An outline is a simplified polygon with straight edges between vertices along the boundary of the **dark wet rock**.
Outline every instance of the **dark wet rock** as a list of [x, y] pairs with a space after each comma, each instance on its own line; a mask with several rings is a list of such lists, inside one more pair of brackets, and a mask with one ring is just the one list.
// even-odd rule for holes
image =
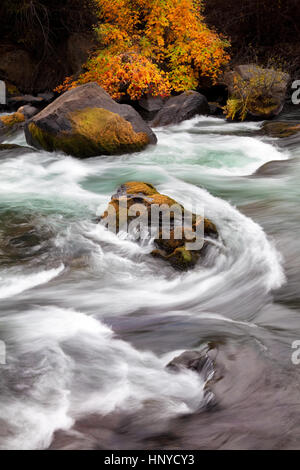
[[20, 146], [15, 144], [0, 144], [0, 152], [2, 151], [16, 149], [20, 148]]
[[31, 214], [22, 214], [8, 210], [1, 213], [0, 228], [0, 254], [1, 264], [6, 266], [18, 264], [29, 263], [35, 265], [45, 261], [42, 256], [47, 255], [49, 248], [49, 241], [53, 236], [51, 229], [38, 218]]
[[190, 119], [197, 115], [205, 115], [209, 114], [209, 108], [207, 100], [203, 95], [195, 91], [187, 91], [177, 96], [173, 96], [168, 99], [160, 111], [156, 115], [151, 124], [154, 127], [177, 124], [185, 120]]
[[[175, 269], [182, 270], [187, 270], [194, 267], [202, 255], [204, 254], [208, 244], [207, 237], [214, 239], [218, 237], [218, 233], [214, 224], [209, 220], [187, 212], [183, 207], [170, 197], [160, 194], [152, 184], [140, 182], [127, 182], [120, 187], [112, 198], [107, 210], [102, 216], [100, 220], [105, 224], [112, 228], [112, 223], [116, 220], [115, 230], [119, 232], [122, 215], [120, 209], [121, 201], [125, 210], [128, 224], [137, 219], [138, 215], [132, 215], [129, 213], [132, 206], [139, 204], [146, 208], [146, 222], [151, 229], [156, 229], [156, 233], [154, 242], [156, 247], [152, 252], [152, 256], [160, 258], [170, 263]], [[192, 249], [188, 244], [196, 241], [194, 237], [196, 229], [201, 234], [205, 236], [206, 240], [201, 239], [200, 242], [201, 247]], [[166, 240], [163, 234], [163, 227], [162, 222], [164, 217], [170, 218], [170, 233]], [[161, 212], [158, 221], [152, 219], [152, 210], [154, 205], [160, 208]], [[184, 231], [183, 227], [188, 215], [192, 223], [192, 228], [188, 231]], [[179, 217], [174, 211], [174, 206], [179, 212]], [[180, 231], [181, 235], [175, 234]]]
[[212, 391], [212, 387], [215, 379], [216, 371], [216, 366], [214, 360], [218, 350], [211, 351], [209, 346], [201, 351], [187, 351], [176, 357], [170, 362], [167, 364], [167, 368], [175, 373], [177, 373], [185, 369], [187, 369], [199, 374], [205, 383], [204, 392], [204, 397], [201, 406], [202, 409], [206, 408], [206, 410], [213, 408], [217, 405], [216, 397]]
[[263, 165], [254, 173], [253, 177], [271, 177], [280, 176], [289, 172], [289, 170], [298, 166], [298, 161], [295, 159], [291, 159], [287, 160], [283, 160], [273, 161], [268, 162]]
[[22, 146], [15, 144], [0, 144], [0, 155], [1, 157], [5, 156], [3, 155], [4, 151], [7, 155], [7, 152], [12, 151], [16, 151], [19, 153], [25, 153], [32, 152], [32, 149], [28, 147]]
[[41, 109], [47, 104], [45, 100], [42, 97], [30, 95], [17, 95], [19, 96], [14, 96], [8, 99], [8, 107], [12, 110], [17, 110], [19, 107], [24, 106], [33, 106], [39, 109]]
[[131, 106], [118, 104], [100, 87], [95, 83], [89, 83], [68, 91], [58, 98], [37, 115], [32, 118], [25, 126], [25, 133], [27, 141], [32, 146], [49, 151], [60, 150], [77, 157], [84, 158], [93, 156], [119, 154], [142, 150], [149, 144], [155, 144], [157, 140], [155, 135], [137, 112]]
[[52, 92], [44, 92], [42, 93], [38, 93], [37, 97], [42, 98], [45, 104], [50, 104], [55, 98], [55, 94]]
[[209, 114], [215, 116], [223, 116], [224, 114], [223, 106], [221, 105], [217, 102], [209, 102]]
[[275, 121], [273, 122], [268, 122], [264, 123], [260, 131], [260, 134], [266, 136], [278, 139], [276, 144], [283, 148], [290, 148], [288, 149], [297, 148], [300, 144], [300, 121]]
[[26, 119], [28, 119], [32, 117], [39, 112], [39, 109], [30, 105], [25, 105], [18, 108], [17, 112], [20, 113], [22, 113], [24, 115]]
[[188, 369], [203, 375], [204, 378], [207, 379], [211, 378], [214, 372], [214, 364], [213, 360], [209, 355], [207, 350], [202, 351], [187, 351], [176, 357], [172, 361], [168, 363], [167, 368], [172, 370], [175, 372], [179, 372], [183, 368]]
[[287, 89], [290, 78], [289, 74], [272, 69], [265, 69], [253, 64], [248, 64], [244, 65], [236, 65], [232, 71], [226, 73], [224, 80], [228, 88], [229, 96], [229, 100], [236, 102], [237, 110], [239, 102], [247, 101], [247, 119], [270, 119], [280, 114], [284, 106]]
[[262, 127], [260, 133], [264, 135], [277, 138], [286, 138], [298, 135], [300, 140], [300, 121], [277, 121], [275, 122], [265, 122]]
[[147, 95], [143, 97], [138, 101], [139, 106], [149, 112], [153, 112], [158, 111], [164, 106], [166, 100], [161, 97], [158, 96], [154, 97], [150, 95]]

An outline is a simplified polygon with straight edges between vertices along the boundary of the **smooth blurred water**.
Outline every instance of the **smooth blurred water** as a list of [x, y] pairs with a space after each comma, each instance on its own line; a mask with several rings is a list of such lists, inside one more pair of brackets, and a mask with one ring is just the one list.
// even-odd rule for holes
[[[1, 152], [0, 167], [0, 339], [7, 343], [7, 366], [0, 366], [1, 448], [163, 448], [263, 448], [300, 447], [300, 406], [297, 394], [300, 368], [291, 363], [292, 341], [300, 340], [299, 299], [300, 263], [299, 250], [300, 219], [297, 209], [299, 199], [300, 149], [280, 146], [278, 140], [258, 137], [261, 123], [230, 124], [220, 119], [199, 117], [180, 125], [157, 130], [158, 145], [136, 154], [78, 160], [65, 155], [34, 151], [21, 155], [12, 150]], [[202, 205], [206, 216], [216, 224], [220, 235], [219, 244], [211, 247], [203, 262], [187, 274], [175, 272], [172, 267], [150, 256], [151, 243], [135, 243], [120, 233], [117, 237], [95, 222], [96, 216], [102, 213], [119, 184], [133, 180], [151, 182], [161, 192], [174, 198], [189, 209], [195, 203]], [[220, 363], [224, 366], [224, 378], [216, 388], [218, 407], [213, 413], [206, 409], [205, 378], [187, 370], [175, 374], [165, 368], [166, 364], [182, 351], [200, 348], [212, 341], [218, 343]], [[262, 165], [277, 160], [280, 170], [273, 177], [254, 174]], [[13, 141], [25, 145], [23, 134]]]

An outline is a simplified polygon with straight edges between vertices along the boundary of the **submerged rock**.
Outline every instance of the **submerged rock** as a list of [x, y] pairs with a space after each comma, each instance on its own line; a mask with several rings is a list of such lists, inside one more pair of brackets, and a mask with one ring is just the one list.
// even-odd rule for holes
[[25, 152], [23, 153], [29, 152], [27, 151], [33, 152], [31, 151], [33, 150], [28, 147], [22, 146], [15, 144], [0, 144], [0, 152], [2, 152], [10, 150], [21, 150]]
[[215, 359], [217, 354], [217, 348], [212, 348], [210, 345], [201, 351], [186, 351], [175, 358], [167, 364], [166, 368], [176, 373], [178, 373], [185, 369], [190, 370], [200, 375], [202, 379], [205, 383], [204, 388], [204, 397], [200, 408], [206, 408], [207, 410], [216, 406], [217, 402], [216, 397], [213, 392], [214, 381], [217, 379], [217, 375]]
[[194, 371], [198, 373], [203, 373], [208, 378], [209, 375], [213, 374], [214, 367], [214, 363], [211, 357], [208, 355], [207, 350], [203, 351], [186, 351], [180, 355], [176, 357], [170, 362], [167, 364], [167, 368], [177, 372], [184, 368]]
[[290, 150], [298, 148], [300, 144], [300, 121], [278, 121], [274, 122], [268, 122], [264, 123], [259, 134], [278, 139], [277, 144], [279, 146], [282, 148], [286, 148]]
[[58, 98], [37, 115], [32, 118], [25, 126], [25, 133], [28, 144], [37, 148], [49, 151], [60, 150], [77, 157], [84, 158], [100, 155], [108, 155], [139, 151], [143, 149], [149, 144], [155, 144], [157, 140], [155, 135], [149, 127], [131, 106], [118, 104], [100, 87], [95, 83], [90, 83], [68, 91]]
[[[224, 81], [228, 88], [230, 108], [235, 110], [237, 114], [246, 112], [246, 117], [250, 119], [270, 119], [276, 116], [282, 111], [284, 104], [287, 88], [290, 78], [289, 74], [272, 69], [265, 69], [253, 64], [235, 66], [233, 70], [226, 73]], [[246, 111], [241, 109], [246, 105]]]
[[287, 138], [298, 134], [300, 139], [300, 121], [277, 121], [275, 122], [268, 122], [264, 123], [261, 129], [261, 133], [268, 136], [278, 138]]
[[[118, 189], [116, 194], [112, 196], [108, 208], [101, 218], [104, 223], [113, 225], [111, 217], [115, 217], [115, 224], [114, 229], [118, 232], [122, 223], [122, 217], [121, 209], [125, 211], [126, 221], [128, 225], [142, 214], [140, 210], [138, 214], [132, 210], [135, 204], [142, 205], [141, 209], [145, 208], [147, 228], [156, 229], [154, 240], [156, 248], [152, 251], [152, 255], [163, 259], [167, 261], [175, 268], [179, 270], [186, 270], [194, 267], [207, 246], [207, 240], [204, 241], [203, 236], [215, 239], [219, 236], [216, 227], [210, 220], [185, 211], [183, 207], [171, 198], [158, 192], [152, 184], [141, 182], [127, 182]], [[170, 229], [167, 236], [165, 236], [163, 222], [167, 218], [170, 222]], [[188, 244], [196, 243], [196, 232], [202, 234], [200, 244], [192, 247]], [[154, 216], [154, 206], [158, 207], [160, 212], [156, 220]], [[184, 229], [184, 225], [190, 218], [190, 229]]]
[[177, 124], [183, 121], [191, 118], [197, 115], [204, 115], [209, 114], [209, 106], [206, 98], [201, 94], [195, 91], [187, 91], [177, 96], [171, 96], [157, 114], [151, 123], [153, 127], [163, 126], [173, 124]]
[[256, 177], [279, 177], [286, 174], [293, 169], [297, 168], [299, 165], [298, 159], [288, 159], [290, 160], [285, 160], [271, 161], [266, 163], [259, 168], [251, 177], [255, 178]]
[[45, 263], [45, 256], [49, 250], [49, 244], [50, 240], [54, 235], [51, 228], [40, 219], [32, 214], [21, 214], [20, 212], [12, 210], [7, 210], [1, 212], [0, 229], [0, 262], [1, 266], [5, 265], [7, 266], [19, 264], [25, 264], [36, 265]]

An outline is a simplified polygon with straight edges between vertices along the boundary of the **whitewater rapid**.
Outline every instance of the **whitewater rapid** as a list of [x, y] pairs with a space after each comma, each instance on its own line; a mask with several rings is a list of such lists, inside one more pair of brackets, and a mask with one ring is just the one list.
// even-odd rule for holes
[[[257, 137], [260, 123], [229, 124], [221, 119], [198, 117], [177, 126], [157, 130], [158, 145], [137, 154], [79, 160], [61, 154], [33, 151], [16, 157], [9, 154], [0, 160], [0, 188], [1, 214], [11, 217], [22, 214], [24, 227], [31, 224], [38, 241], [28, 248], [26, 259], [21, 263], [16, 260], [0, 267], [0, 297], [2, 301], [0, 332], [8, 346], [7, 364], [2, 370], [0, 387], [1, 419], [4, 424], [0, 442], [0, 448], [48, 448], [55, 431], [71, 429], [76, 420], [93, 413], [104, 416], [117, 411], [122, 412], [145, 410], [148, 426], [152, 420], [161, 422], [175, 416], [193, 413], [205, 404], [205, 379], [187, 369], [175, 375], [164, 367], [175, 356], [187, 349], [201, 347], [194, 340], [189, 343], [189, 338], [195, 334], [195, 323], [233, 325], [252, 331], [256, 326], [257, 313], [269, 302], [272, 291], [285, 284], [286, 279], [281, 256], [274, 240], [266, 235], [262, 227], [237, 209], [234, 203], [208, 191], [214, 185], [218, 189], [223, 181], [243, 184], [243, 178], [254, 173], [260, 166], [269, 161], [289, 159], [289, 152], [278, 149], [275, 142]], [[203, 263], [190, 272], [178, 273], [163, 262], [148, 256], [152, 248], [151, 241], [136, 243], [124, 234], [112, 234], [94, 220], [103, 212], [116, 188], [125, 181], [144, 181], [154, 184], [160, 192], [172, 197], [189, 209], [200, 203], [205, 215], [216, 224], [220, 237], [216, 245], [211, 245]], [[180, 343], [175, 325], [185, 325]], [[146, 338], [143, 348], [138, 339], [139, 333]], [[14, 142], [26, 144], [21, 134]]]

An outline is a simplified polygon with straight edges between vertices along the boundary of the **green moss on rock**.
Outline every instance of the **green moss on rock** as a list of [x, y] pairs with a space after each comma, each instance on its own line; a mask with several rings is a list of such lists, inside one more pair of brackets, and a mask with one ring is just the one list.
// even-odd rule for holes
[[33, 122], [29, 123], [28, 130], [35, 145], [48, 151], [59, 150], [71, 155], [82, 158], [100, 155], [111, 155], [142, 150], [149, 142], [149, 137], [143, 132], [136, 133], [133, 129], [131, 124], [122, 117], [103, 108], [86, 108], [81, 110], [68, 113], [67, 118], [71, 130], [63, 130], [55, 135], [46, 131]]
[[15, 112], [15, 113], [9, 115], [1, 116], [0, 119], [1, 122], [5, 127], [10, 128], [11, 128], [18, 124], [25, 122], [25, 118], [23, 114], [19, 112]]
[[[161, 220], [159, 224], [157, 236], [154, 241], [157, 248], [152, 251], [152, 255], [165, 260], [171, 264], [175, 269], [182, 270], [187, 270], [195, 266], [199, 258], [202, 251], [206, 246], [205, 241], [202, 248], [197, 250], [188, 250], [186, 244], [194, 241], [191, 236], [186, 238], [187, 233], [182, 227], [181, 236], [175, 238], [175, 227], [176, 225], [173, 212], [168, 209], [176, 204], [182, 209], [182, 215], [186, 214], [182, 205], [178, 204], [175, 200], [158, 192], [152, 184], [141, 182], [128, 182], [118, 188], [117, 192], [111, 199], [109, 206], [112, 206], [117, 217], [116, 222], [117, 231], [119, 230], [118, 221], [120, 209], [119, 202], [126, 200], [127, 219], [129, 223], [137, 217], [128, 215], [130, 207], [137, 203], [144, 205], [147, 209], [149, 224], [153, 226], [152, 214], [151, 210], [153, 205], [157, 205], [161, 207], [162, 213], [165, 209], [170, 217], [170, 237], [166, 239], [163, 235], [162, 231]], [[194, 236], [197, 225], [203, 223], [204, 233], [205, 237], [210, 236], [214, 238], [218, 238], [218, 233], [214, 224], [208, 219], [204, 219], [199, 217], [194, 214], [190, 214], [192, 217], [192, 231]], [[110, 212], [108, 208], [101, 217], [102, 220], [106, 220]]]

